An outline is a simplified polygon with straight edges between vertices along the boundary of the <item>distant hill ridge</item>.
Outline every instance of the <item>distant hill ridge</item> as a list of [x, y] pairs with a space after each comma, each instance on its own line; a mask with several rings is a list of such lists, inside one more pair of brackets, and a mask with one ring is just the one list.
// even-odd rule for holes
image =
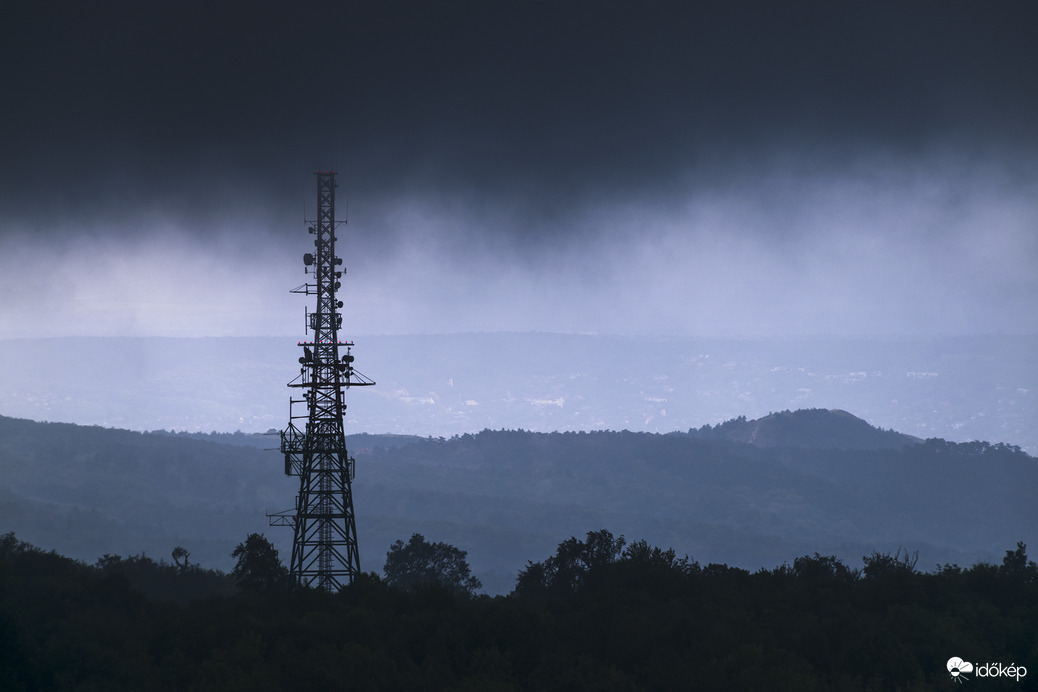
[[[855, 560], [873, 551], [920, 550], [921, 565], [977, 563], [1018, 542], [1038, 546], [1038, 511], [1032, 492], [1038, 485], [1038, 461], [1012, 445], [985, 442], [950, 443], [936, 438], [889, 448], [909, 437], [878, 429], [845, 412], [819, 410], [776, 413], [751, 422], [742, 418], [689, 433], [602, 431], [544, 433], [502, 429], [445, 437], [360, 436], [351, 440], [358, 470], [354, 489], [364, 570], [379, 570], [389, 544], [414, 532], [467, 549], [472, 568], [490, 593], [507, 593], [514, 586], [516, 571], [533, 556], [545, 554], [567, 537], [602, 528], [687, 553], [704, 563], [718, 562], [750, 569], [777, 564], [792, 554], [832, 554]], [[209, 435], [196, 440], [186, 435], [27, 421], [0, 416], [0, 535], [10, 531], [33, 544], [91, 562], [106, 554], [165, 556], [178, 546], [190, 551], [192, 563], [229, 571], [233, 547], [247, 534], [263, 530], [285, 557], [291, 553], [291, 533], [269, 529], [268, 512], [290, 508], [299, 480], [284, 475], [275, 435]]]
[[720, 439], [763, 447], [782, 447], [820, 449], [866, 450], [899, 449], [904, 446], [922, 443], [920, 438], [890, 430], [882, 430], [843, 410], [837, 409], [804, 409], [800, 410], [776, 412], [755, 420], [747, 420], [744, 415], [713, 426], [705, 425], [698, 429], [690, 429], [688, 435], [703, 439]]

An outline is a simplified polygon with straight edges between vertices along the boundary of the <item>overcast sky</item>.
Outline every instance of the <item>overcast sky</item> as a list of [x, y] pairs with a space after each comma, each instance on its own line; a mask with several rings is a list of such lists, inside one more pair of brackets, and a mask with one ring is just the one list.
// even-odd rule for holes
[[315, 210], [315, 169], [339, 170], [338, 216], [350, 215], [338, 246], [348, 269], [343, 295], [346, 335], [515, 330], [693, 335], [1035, 333], [1038, 327], [1038, 7], [1032, 2], [559, 2], [480, 2], [255, 3], [26, 2], [0, 16], [0, 337], [87, 335], [302, 335], [305, 298], [287, 292], [305, 281], [301, 256], [313, 247], [302, 218]]

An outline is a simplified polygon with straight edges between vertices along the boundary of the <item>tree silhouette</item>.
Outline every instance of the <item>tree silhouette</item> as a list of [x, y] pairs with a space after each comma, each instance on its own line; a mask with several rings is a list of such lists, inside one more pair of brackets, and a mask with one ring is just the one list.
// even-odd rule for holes
[[620, 556], [626, 542], [623, 536], [615, 537], [607, 530], [588, 532], [584, 541], [572, 537], [560, 543], [555, 554], [543, 563], [530, 563], [518, 574], [515, 592], [520, 595], [564, 594], [580, 590], [601, 575], [606, 567], [615, 563]]
[[412, 590], [423, 584], [438, 584], [453, 590], [472, 593], [483, 587], [480, 580], [470, 574], [470, 568], [466, 559], [468, 553], [444, 542], [430, 543], [420, 534], [414, 533], [406, 545], [400, 540], [395, 541], [388, 552], [384, 570], [389, 585], [406, 590]]
[[252, 533], [248, 536], [244, 542], [238, 545], [231, 554], [237, 561], [232, 573], [236, 583], [242, 591], [267, 591], [283, 587], [288, 584], [288, 572], [279, 559], [278, 552], [270, 542], [261, 534]]
[[1018, 541], [1016, 550], [1009, 550], [1003, 559], [1002, 570], [1004, 574], [1016, 576], [1027, 581], [1033, 581], [1038, 580], [1038, 565], [1033, 561], [1029, 561], [1026, 552], [1026, 544]]
[[792, 571], [795, 576], [804, 583], [814, 586], [825, 586], [852, 583], [858, 578], [858, 571], [850, 568], [833, 555], [825, 556], [815, 553], [813, 557], [809, 556], [801, 556], [794, 560]]
[[898, 548], [897, 552], [893, 555], [875, 552], [870, 556], [863, 556], [864, 567], [862, 573], [866, 579], [879, 579], [899, 577], [915, 574], [918, 560], [918, 551], [911, 555], [906, 551], [902, 556], [902, 549]]
[[190, 553], [184, 547], [177, 546], [172, 551], [172, 558], [179, 572], [186, 570], [189, 564], [189, 559]]

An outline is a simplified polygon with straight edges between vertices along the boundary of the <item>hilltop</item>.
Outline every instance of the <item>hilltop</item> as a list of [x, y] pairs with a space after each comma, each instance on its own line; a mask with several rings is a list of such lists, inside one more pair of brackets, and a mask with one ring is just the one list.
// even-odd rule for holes
[[742, 416], [714, 426], [705, 425], [687, 433], [691, 436], [704, 439], [721, 439], [764, 447], [778, 447], [859, 450], [895, 449], [923, 442], [920, 438], [890, 430], [882, 430], [843, 410], [809, 409], [772, 413], [755, 420], [749, 420]]

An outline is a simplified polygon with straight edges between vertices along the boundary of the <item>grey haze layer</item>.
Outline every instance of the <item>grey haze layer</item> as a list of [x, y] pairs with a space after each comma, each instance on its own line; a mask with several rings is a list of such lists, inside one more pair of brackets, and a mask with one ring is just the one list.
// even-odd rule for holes
[[[1033, 454], [1038, 448], [1038, 359], [1038, 337], [960, 337], [897, 339], [828, 338], [716, 339], [633, 337], [529, 333], [357, 337], [354, 352], [358, 369], [378, 382], [375, 387], [347, 392], [347, 432], [388, 433], [437, 437], [495, 429], [521, 429], [544, 432], [578, 430], [682, 431], [743, 416], [757, 418], [776, 411], [805, 408], [845, 409], [875, 425], [923, 438], [937, 437], [953, 441], [984, 440], [1017, 445]], [[285, 428], [288, 418], [289, 381], [298, 374], [301, 350], [291, 338], [72, 338], [64, 339], [0, 340], [0, 415], [142, 430], [254, 432]]]

